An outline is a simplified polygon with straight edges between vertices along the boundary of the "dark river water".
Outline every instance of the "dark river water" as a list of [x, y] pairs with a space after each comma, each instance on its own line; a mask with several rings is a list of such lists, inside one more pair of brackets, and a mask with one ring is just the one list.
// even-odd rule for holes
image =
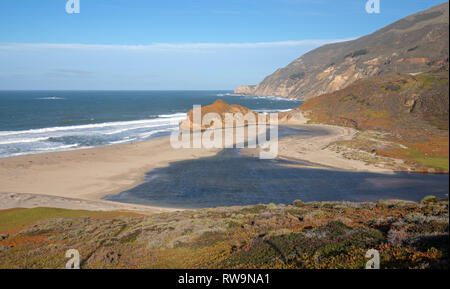
[[[310, 201], [376, 201], [384, 199], [399, 199], [417, 201], [428, 195], [433, 195], [444, 198], [448, 197], [449, 187], [449, 175], [441, 175], [404, 173], [384, 174], [323, 169], [290, 166], [299, 164], [307, 166], [309, 164], [282, 160], [265, 160], [240, 154], [238, 149], [226, 149], [211, 157], [176, 162], [172, 163], [167, 167], [155, 169], [147, 173], [145, 180], [141, 185], [117, 195], [105, 197], [107, 200], [158, 206], [182, 208], [198, 208], [266, 203], [289, 204], [295, 200]], [[285, 128], [280, 130], [280, 138], [293, 133], [310, 134], [325, 133], [318, 131], [301, 131]]]

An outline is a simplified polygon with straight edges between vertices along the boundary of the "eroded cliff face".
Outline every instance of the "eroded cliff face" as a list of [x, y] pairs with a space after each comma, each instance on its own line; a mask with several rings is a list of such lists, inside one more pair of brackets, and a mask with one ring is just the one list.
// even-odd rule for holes
[[444, 66], [448, 66], [449, 42], [448, 32], [449, 24], [449, 6], [447, 2], [427, 10], [409, 16], [369, 35], [350, 41], [325, 45], [308, 53], [297, 59], [287, 66], [276, 71], [256, 86], [242, 86], [235, 90], [235, 93], [269, 96], [274, 95], [290, 98], [305, 99], [342, 89], [360, 79], [388, 74], [393, 72], [412, 73], [418, 73]]
[[240, 86], [236, 89], [235, 89], [234, 93], [238, 94], [249, 95], [253, 95], [256, 87], [256, 85], [250, 85], [246, 86]]

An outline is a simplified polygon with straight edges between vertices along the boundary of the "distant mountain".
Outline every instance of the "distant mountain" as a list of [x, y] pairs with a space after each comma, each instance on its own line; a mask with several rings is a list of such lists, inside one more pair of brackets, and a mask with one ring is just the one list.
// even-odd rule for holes
[[251, 86], [242, 86], [236, 89], [235, 93], [258, 95], [276, 95], [290, 98], [305, 99], [342, 89], [360, 79], [375, 76], [381, 76], [395, 72], [410, 73], [418, 73], [438, 68], [444, 66], [448, 67], [449, 47], [449, 6], [448, 2], [424, 11], [411, 15], [369, 35], [355, 40], [322, 46], [300, 57], [287, 66], [278, 70], [263, 80], [260, 84]]

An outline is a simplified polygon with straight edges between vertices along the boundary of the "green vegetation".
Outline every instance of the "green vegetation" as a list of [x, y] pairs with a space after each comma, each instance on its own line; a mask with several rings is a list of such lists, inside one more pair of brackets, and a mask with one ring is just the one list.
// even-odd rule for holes
[[17, 209], [12, 209], [3, 211], [0, 215], [0, 232], [4, 232], [8, 231], [12, 229], [16, 229], [24, 227], [42, 220], [54, 218], [68, 218], [87, 217], [85, 216], [93, 217], [110, 216], [115, 213], [109, 212], [97, 212], [77, 210], [68, 210], [53, 208], [39, 208], [27, 209], [19, 208]]
[[436, 168], [442, 169], [446, 171], [449, 171], [449, 160], [448, 158], [438, 157], [424, 157], [420, 158], [415, 158], [416, 161], [422, 164], [427, 167]]
[[402, 152], [406, 157], [413, 160], [426, 167], [436, 168], [441, 169], [448, 171], [449, 169], [449, 158], [447, 157], [430, 156], [423, 152], [422, 152], [410, 147], [407, 148], [407, 149]]
[[435, 197], [436, 196], [430, 195], [425, 197], [421, 200], [421, 203], [426, 203], [431, 201], [431, 202], [439, 200]]
[[351, 52], [348, 54], [343, 57], [345, 58], [351, 57], [353, 58], [364, 55], [368, 53], [367, 49], [359, 49], [361, 50], [357, 50], [353, 52]]
[[[341, 90], [329, 94], [325, 94], [306, 101], [300, 108], [313, 123], [324, 123], [355, 128], [362, 132], [379, 132], [383, 137], [373, 137], [370, 142], [361, 139], [344, 142], [337, 144], [337, 151], [344, 153], [346, 158], [362, 160], [368, 163], [399, 170], [425, 172], [449, 172], [449, 157], [448, 142], [449, 138], [448, 121], [449, 110], [448, 105], [448, 70], [444, 68], [442, 70], [413, 75], [395, 73], [378, 77], [373, 77], [361, 80]], [[403, 163], [394, 160], [403, 159]]]
[[390, 116], [390, 115], [389, 111], [385, 110], [377, 112], [373, 110], [369, 109], [367, 110], [365, 110], [365, 114], [370, 117], [373, 118], [385, 118]]
[[385, 90], [392, 91], [398, 91], [402, 88], [401, 87], [399, 84], [395, 84], [390, 82], [386, 85], [381, 87]]
[[421, 75], [417, 75], [416, 77], [424, 86], [428, 88], [430, 87], [437, 86], [448, 85], [448, 76], [446, 77], [441, 76], [443, 75], [424, 74], [419, 74]]
[[295, 80], [300, 80], [304, 78], [305, 76], [305, 72], [301, 71], [303, 72], [296, 73], [289, 76], [290, 79]]
[[89, 212], [42, 208], [6, 210], [0, 212], [0, 268], [63, 268], [67, 260], [64, 256], [67, 250], [74, 248], [80, 251], [82, 268], [364, 268], [366, 261], [365, 254], [368, 249], [377, 249], [380, 253], [382, 268], [448, 268], [448, 200], [428, 197], [420, 203], [401, 201], [385, 201], [377, 203], [352, 203], [330, 202], [306, 203], [297, 200], [291, 205], [270, 205], [193, 210], [156, 214], [145, 216], [132, 213], [110, 212]]
[[295, 200], [293, 203], [294, 206], [297, 207], [301, 207], [305, 204], [300, 200]]

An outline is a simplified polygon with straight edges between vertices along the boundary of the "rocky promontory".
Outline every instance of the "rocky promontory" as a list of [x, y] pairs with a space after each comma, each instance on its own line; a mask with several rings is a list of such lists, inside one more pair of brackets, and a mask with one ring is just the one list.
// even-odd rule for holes
[[[258, 123], [258, 118], [259, 114], [243, 106], [234, 104], [229, 104], [219, 98], [213, 104], [201, 107], [201, 118], [197, 124], [194, 120], [194, 111], [192, 108], [187, 115], [187, 119], [180, 122], [180, 128], [183, 130], [201, 130], [230, 127], [230, 125], [234, 127], [239, 123], [246, 125]], [[226, 123], [226, 114], [232, 114], [235, 120], [233, 123]], [[250, 118], [244, 118], [248, 114], [253, 116]], [[267, 118], [263, 116], [265, 120]]]
[[246, 86], [240, 86], [236, 89], [234, 91], [235, 94], [249, 95], [253, 95], [255, 91], [256, 85], [248, 85]]

